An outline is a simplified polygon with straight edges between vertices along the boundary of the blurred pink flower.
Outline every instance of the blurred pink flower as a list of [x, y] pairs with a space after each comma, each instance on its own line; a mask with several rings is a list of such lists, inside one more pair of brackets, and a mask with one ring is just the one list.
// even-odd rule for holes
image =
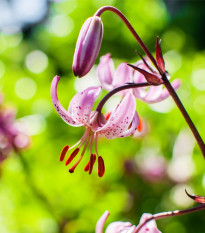
[[[74, 165], [70, 170], [68, 171], [72, 173], [81, 160], [85, 152], [87, 146], [90, 144], [90, 159], [84, 170], [89, 172], [91, 174], [93, 166], [95, 162], [97, 154], [98, 160], [98, 174], [100, 177], [103, 176], [105, 168], [104, 167], [104, 163], [102, 157], [98, 155], [97, 149], [97, 145], [98, 135], [104, 135], [106, 138], [111, 139], [118, 137], [125, 137], [129, 136], [134, 133], [137, 128], [139, 124], [139, 118], [137, 113], [135, 109], [135, 105], [136, 105], [134, 96], [130, 93], [127, 94], [116, 108], [106, 120], [105, 116], [103, 114], [96, 111], [92, 111], [94, 103], [101, 91], [101, 87], [90, 87], [81, 92], [76, 94], [71, 100], [67, 111], [63, 108], [58, 99], [57, 94], [57, 86], [61, 77], [55, 76], [52, 82], [51, 89], [51, 97], [55, 108], [57, 112], [64, 121], [68, 124], [75, 127], [84, 126], [86, 130], [80, 141], [70, 148], [67, 144], [61, 152], [60, 161], [63, 161], [66, 153], [69, 150], [76, 148], [71, 154], [64, 164], [68, 165], [78, 153], [82, 145], [84, 144], [84, 146], [80, 157]], [[95, 144], [95, 149], [96, 155], [92, 153], [92, 147], [93, 141]]]
[[136, 160], [137, 168], [138, 173], [145, 179], [152, 182], [156, 182], [160, 181], [165, 177], [167, 168], [167, 164], [165, 158], [162, 156], [155, 154], [156, 152], [153, 150], [148, 150], [144, 152], [145, 156], [136, 156]]
[[13, 109], [6, 107], [3, 106], [2, 103], [3, 98], [1, 94], [0, 97], [0, 162], [1, 162], [9, 156], [12, 151], [18, 151], [25, 148], [29, 145], [30, 141], [30, 139], [28, 135], [21, 129], [17, 123], [16, 119], [16, 111]]
[[[136, 229], [136, 226], [128, 222], [122, 222], [118, 221], [110, 224], [108, 226], [105, 232], [106, 233], [134, 233]], [[156, 222], [153, 220], [144, 225], [146, 226], [144, 226], [139, 232], [140, 233], [162, 233], [157, 229]], [[105, 211], [105, 213], [101, 216], [96, 225], [95, 232], [96, 233], [103, 233], [103, 231], [104, 225], [109, 215], [109, 211]], [[153, 216], [150, 214], [144, 213], [146, 214], [143, 214], [140, 220], [140, 224], [147, 220], [149, 218]]]

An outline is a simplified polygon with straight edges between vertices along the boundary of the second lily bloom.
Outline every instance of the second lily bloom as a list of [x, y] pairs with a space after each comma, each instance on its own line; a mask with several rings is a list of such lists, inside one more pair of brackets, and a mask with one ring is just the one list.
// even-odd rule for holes
[[[103, 88], [109, 91], [119, 86], [126, 85], [126, 83], [139, 83], [146, 82], [146, 78], [142, 74], [128, 66], [126, 63], [121, 63], [115, 70], [114, 63], [112, 59], [110, 54], [107, 54], [101, 57], [100, 62], [97, 68], [97, 74]], [[157, 86], [143, 87], [139, 88], [135, 88], [131, 90], [125, 90], [120, 94], [124, 95], [129, 92], [132, 92], [136, 98], [141, 100], [147, 103], [156, 103], [161, 101], [169, 97], [168, 90], [164, 89], [162, 85]], [[147, 72], [151, 72], [150, 71], [143, 61], [142, 59], [135, 64], [135, 66]], [[176, 90], [180, 87], [180, 81], [176, 78], [172, 83], [173, 88]], [[150, 63], [146, 58], [145, 61], [148, 65]], [[155, 73], [154, 69], [152, 73]]]

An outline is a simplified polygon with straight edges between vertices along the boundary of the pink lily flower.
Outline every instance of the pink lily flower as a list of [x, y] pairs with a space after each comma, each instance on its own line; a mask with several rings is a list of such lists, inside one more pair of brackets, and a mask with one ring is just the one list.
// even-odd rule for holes
[[[100, 58], [100, 62], [97, 68], [97, 71], [98, 77], [103, 88], [109, 91], [110, 91], [115, 88], [126, 84], [132, 82], [133, 70], [132, 68], [127, 65], [127, 63], [121, 63], [115, 70], [113, 61], [110, 54], [106, 54]], [[131, 91], [129, 90], [125, 90], [120, 92], [123, 96], [127, 93]]]
[[25, 133], [21, 126], [21, 129], [18, 125], [16, 118], [16, 110], [8, 107], [3, 104], [3, 96], [0, 92], [0, 165], [11, 153], [13, 151], [17, 152], [27, 148], [28, 147], [30, 143], [30, 139], [26, 132]]
[[[103, 88], [109, 91], [119, 86], [125, 85], [127, 83], [139, 83], [146, 82], [144, 75], [133, 69], [125, 63], [121, 63], [115, 71], [114, 64], [110, 54], [107, 54], [101, 57], [100, 62], [97, 68], [97, 73], [100, 81]], [[156, 103], [161, 101], [169, 97], [168, 90], [164, 89], [162, 85], [157, 85], [159, 86], [154, 86], [137, 88], [130, 90], [126, 90], [119, 93], [124, 96], [127, 93], [131, 91], [135, 97], [147, 103]], [[142, 60], [140, 60], [134, 65], [137, 67], [151, 74], [149, 70]], [[180, 81], [177, 79], [172, 82], [173, 89], [177, 90], [180, 85]], [[154, 69], [151, 68], [153, 74], [157, 76], [157, 74]], [[146, 58], [145, 60], [150, 67], [151, 66]]]
[[[60, 161], [63, 161], [68, 150], [74, 149], [70, 156], [68, 158], [65, 163], [66, 166], [71, 163], [71, 162], [79, 152], [83, 145], [83, 148], [80, 156], [76, 163], [69, 170], [70, 173], [74, 172], [75, 169], [82, 159], [88, 145], [90, 145], [90, 159], [84, 169], [85, 171], [89, 171], [89, 174], [91, 174], [97, 155], [98, 161], [98, 173], [99, 177], [103, 177], [105, 170], [104, 162], [101, 156], [99, 156], [97, 149], [97, 141], [99, 135], [104, 135], [106, 138], [111, 139], [118, 137], [125, 137], [129, 136], [134, 133], [137, 128], [139, 124], [139, 118], [135, 108], [136, 105], [134, 96], [129, 92], [106, 120], [105, 116], [103, 114], [96, 111], [92, 111], [94, 103], [101, 91], [102, 87], [90, 87], [81, 92], [76, 94], [72, 99], [69, 104], [68, 111], [63, 108], [58, 99], [57, 94], [57, 86], [60, 79], [60, 76], [55, 76], [52, 82], [51, 89], [51, 96], [53, 104], [57, 112], [64, 121], [68, 124], [75, 127], [84, 126], [86, 129], [84, 134], [82, 137], [74, 146], [70, 147], [66, 145], [61, 152]], [[92, 145], [95, 144], [95, 153], [93, 153]]]
[[[123, 222], [117, 221], [108, 225], [107, 229], [106, 229], [105, 233], [135, 233], [136, 227], [136, 226], [128, 222]], [[138, 232], [141, 233], [161, 233], [157, 228], [156, 223], [154, 220], [149, 222]], [[109, 211], [105, 211], [105, 213], [101, 216], [96, 225], [95, 233], [103, 233], [103, 228], [106, 221], [109, 215]], [[149, 214], [145, 213], [146, 214], [143, 214], [140, 220], [140, 224], [142, 223], [152, 216], [153, 215]]]

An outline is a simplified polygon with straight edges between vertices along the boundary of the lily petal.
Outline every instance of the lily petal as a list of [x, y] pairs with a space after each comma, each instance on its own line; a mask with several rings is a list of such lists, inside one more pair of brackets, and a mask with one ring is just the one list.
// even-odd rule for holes
[[115, 222], [114, 222], [108, 225], [107, 229], [106, 229], [105, 233], [133, 233], [134, 231], [135, 226], [132, 227], [132, 224], [129, 222], [123, 222], [117, 221]]
[[74, 121], [70, 114], [66, 111], [60, 103], [57, 96], [57, 86], [60, 79], [60, 77], [59, 76], [55, 76], [52, 81], [51, 88], [51, 96], [52, 102], [54, 106], [54, 107], [61, 118], [68, 124], [72, 126], [80, 126], [83, 124], [76, 123], [78, 122]]
[[[160, 233], [162, 232], [158, 230], [157, 227], [155, 220], [153, 220], [151, 221], [146, 224], [145, 225], [140, 231], [140, 233]], [[152, 215], [147, 213], [144, 213], [141, 218], [140, 220], [140, 224], [144, 222], [149, 218], [153, 216]]]
[[110, 213], [108, 212], [110, 211], [105, 211], [103, 215], [101, 216], [96, 225], [95, 232], [96, 233], [103, 233], [103, 231], [104, 225]]
[[[148, 103], [156, 103], [161, 101], [169, 97], [170, 95], [168, 91], [166, 90], [168, 89], [164, 89], [161, 93], [161, 95], [157, 98], [154, 99], [154, 97], [151, 101], [151, 99], [145, 99], [144, 101]], [[171, 83], [173, 88], [176, 90], [180, 87], [181, 83], [180, 80], [176, 79]]]
[[128, 130], [119, 135], [118, 137], [127, 137], [131, 135], [135, 132], [138, 127], [139, 123], [139, 117], [137, 113], [136, 111], [132, 121], [131, 126]]
[[100, 58], [100, 62], [97, 68], [97, 71], [98, 77], [103, 88], [109, 91], [113, 89], [113, 85], [112, 85], [114, 74], [114, 64], [110, 54], [106, 54]]
[[117, 68], [115, 72], [113, 83], [113, 86], [116, 87], [121, 86], [126, 84], [124, 83], [128, 83], [132, 82], [132, 77], [133, 69], [128, 66], [127, 63], [121, 63]]
[[90, 116], [93, 106], [94, 103], [99, 94], [100, 94], [102, 87], [89, 87], [81, 92], [77, 93], [72, 99], [69, 105], [68, 112], [77, 123], [86, 124], [89, 122]]
[[127, 130], [129, 126], [133, 119], [135, 112], [136, 103], [133, 94], [129, 93], [123, 98], [123, 99], [116, 109], [113, 111], [109, 118], [107, 122], [102, 128], [95, 132], [99, 132], [105, 135], [106, 138], [110, 139], [118, 137], [126, 130]]

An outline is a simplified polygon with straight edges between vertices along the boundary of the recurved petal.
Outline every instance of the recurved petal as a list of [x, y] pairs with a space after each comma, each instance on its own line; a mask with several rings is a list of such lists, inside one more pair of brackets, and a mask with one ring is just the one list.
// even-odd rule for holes
[[113, 89], [112, 82], [113, 82], [114, 70], [114, 64], [110, 54], [106, 54], [100, 58], [100, 62], [97, 68], [97, 71], [98, 77], [103, 88], [107, 90], [109, 90]]
[[[161, 101], [169, 97], [169, 91], [168, 93], [167, 89], [163, 89], [160, 96], [157, 98], [153, 100], [148, 102], [148, 101], [145, 102], [152, 103], [156, 103]], [[181, 83], [180, 80], [176, 79], [171, 83], [172, 85], [172, 87], [176, 90], [180, 87]]]
[[54, 106], [54, 107], [61, 118], [68, 124], [74, 126], [81, 126], [82, 124], [77, 123], [71, 116], [68, 112], [69, 111], [66, 111], [60, 103], [58, 99], [57, 92], [57, 86], [60, 79], [60, 77], [59, 76], [55, 76], [52, 81], [51, 88], [51, 96], [52, 102]]
[[106, 229], [105, 233], [133, 233], [134, 231], [135, 226], [131, 226], [133, 225], [129, 222], [123, 222], [117, 221], [115, 222], [114, 222], [108, 225], [107, 229]]
[[131, 127], [124, 132], [119, 135], [118, 137], [127, 137], [131, 135], [135, 132], [138, 127], [139, 123], [139, 117], [136, 111], [133, 118], [133, 119], [131, 123]]
[[96, 225], [95, 232], [96, 233], [103, 233], [103, 228], [106, 221], [110, 213], [108, 212], [110, 211], [105, 211], [103, 215], [101, 216]]
[[147, 90], [143, 88], [136, 88], [133, 90], [133, 94], [134, 94], [136, 98], [140, 99], [145, 102], [150, 103], [155, 103], [156, 100], [161, 96], [163, 89], [164, 88], [160, 85], [161, 86], [150, 86]]
[[128, 66], [127, 63], [121, 63], [117, 68], [115, 72], [113, 83], [113, 86], [116, 87], [124, 85], [125, 83], [129, 83], [132, 82], [132, 77], [133, 69]]
[[91, 110], [92, 112], [93, 105], [96, 99], [100, 93], [102, 88], [100, 87], [89, 87], [81, 92], [77, 93], [72, 99], [69, 105], [68, 111], [69, 113], [76, 122], [83, 124], [87, 124], [90, 118]]
[[118, 137], [121, 134], [128, 129], [129, 126], [133, 119], [135, 112], [136, 105], [135, 98], [132, 93], [128, 93], [117, 107], [112, 113], [109, 118], [106, 124], [100, 129], [96, 132], [101, 132], [99, 133], [104, 134], [106, 138], [110, 139]]
[[[155, 220], [153, 220], [151, 221], [146, 224], [145, 225], [140, 231], [140, 233], [160, 233], [162, 232], [158, 230], [157, 227]], [[141, 218], [140, 220], [140, 224], [141, 224], [151, 217], [152, 217], [152, 215], [147, 213], [144, 213]]]

